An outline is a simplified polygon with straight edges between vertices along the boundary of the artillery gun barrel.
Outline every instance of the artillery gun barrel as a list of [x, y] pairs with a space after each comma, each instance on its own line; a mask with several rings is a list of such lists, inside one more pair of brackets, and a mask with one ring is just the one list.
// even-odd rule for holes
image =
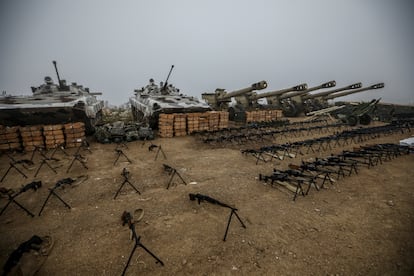
[[298, 91], [302, 92], [306, 90], [307, 89], [307, 85], [306, 83], [302, 83], [304, 84], [297, 85], [289, 88], [278, 90], [268, 92], [260, 94], [254, 95], [252, 95], [251, 100], [257, 100], [263, 98], [281, 95], [292, 91]]
[[337, 84], [336, 83], [335, 81], [330, 81], [320, 85], [308, 88], [306, 89], [307, 90], [290, 93], [282, 94], [284, 95], [280, 96], [280, 100], [286, 99], [288, 98], [292, 98], [297, 96], [301, 96], [306, 94], [312, 91], [318, 90], [319, 89], [323, 89], [333, 87]]
[[238, 96], [245, 94], [254, 90], [259, 90], [263, 89], [267, 87], [267, 82], [263, 80], [263, 81], [258, 82], [253, 84], [249, 87], [248, 87], [230, 92], [229, 92], [218, 97], [219, 100], [223, 100]]
[[56, 61], [52, 61], [54, 65], [58, 80], [59, 86], [60, 88], [61, 86], [61, 81], [57, 67], [57, 62]]
[[373, 85], [355, 90], [351, 91], [347, 91], [340, 93], [333, 94], [326, 97], [324, 98], [327, 100], [342, 97], [348, 95], [365, 91], [370, 90], [379, 89], [384, 87], [385, 86], [384, 83], [380, 83]]
[[305, 95], [302, 100], [306, 100], [320, 97], [324, 97], [334, 93], [346, 90], [362, 88], [362, 83], [360, 82], [358, 83], [357, 83], [343, 87], [328, 91], [322, 92], [315, 94]]

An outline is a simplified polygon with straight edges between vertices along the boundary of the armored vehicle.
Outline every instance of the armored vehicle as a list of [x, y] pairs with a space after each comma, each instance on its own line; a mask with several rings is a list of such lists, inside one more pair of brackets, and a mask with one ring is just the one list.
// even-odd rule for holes
[[0, 124], [10, 126], [18, 125], [22, 126], [42, 124], [59, 124], [82, 121], [85, 125], [87, 133], [92, 133], [96, 124], [101, 120], [102, 115], [103, 101], [97, 99], [95, 95], [101, 95], [101, 93], [93, 93], [89, 92], [89, 88], [85, 88], [81, 85], [74, 83], [67, 85], [65, 80], [61, 80], [57, 68], [56, 61], [53, 61], [58, 80], [58, 84], [54, 83], [51, 77], [45, 77], [45, 83], [37, 87], [31, 87], [33, 95], [27, 96], [18, 96], [4, 95], [0, 96]]
[[159, 86], [155, 83], [153, 79], [150, 79], [150, 83], [144, 87], [135, 90], [135, 95], [129, 99], [131, 106], [133, 116], [135, 121], [148, 123], [151, 128], [156, 129], [158, 125], [159, 114], [184, 113], [204, 112], [212, 110], [210, 106], [194, 97], [181, 94], [179, 89], [178, 89], [171, 84], [168, 84], [168, 80], [175, 65], [172, 65], [166, 80], [163, 84], [162, 81]]

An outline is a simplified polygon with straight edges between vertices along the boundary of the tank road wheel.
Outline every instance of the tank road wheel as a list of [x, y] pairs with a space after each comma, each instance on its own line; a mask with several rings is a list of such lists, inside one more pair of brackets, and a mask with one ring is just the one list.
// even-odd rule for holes
[[351, 126], [356, 126], [358, 124], [358, 120], [357, 116], [353, 115], [351, 115], [347, 117], [347, 123]]
[[369, 125], [371, 122], [372, 121], [371, 116], [370, 116], [367, 114], [363, 114], [363, 115], [359, 117], [359, 120], [362, 125]]

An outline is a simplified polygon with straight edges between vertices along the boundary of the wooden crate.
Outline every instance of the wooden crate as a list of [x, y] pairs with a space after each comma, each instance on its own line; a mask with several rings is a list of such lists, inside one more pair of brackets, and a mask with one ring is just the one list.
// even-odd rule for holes
[[25, 151], [32, 151], [37, 147], [45, 148], [45, 143], [42, 128], [44, 127], [40, 125], [39, 125], [34, 126], [18, 127], [22, 138], [22, 144]]

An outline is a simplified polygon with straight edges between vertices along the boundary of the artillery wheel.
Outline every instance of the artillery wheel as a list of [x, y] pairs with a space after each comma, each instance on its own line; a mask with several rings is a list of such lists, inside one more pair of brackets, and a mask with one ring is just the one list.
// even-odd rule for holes
[[357, 116], [353, 115], [350, 115], [347, 119], [347, 123], [351, 126], [356, 126], [358, 124], [358, 120]]
[[368, 125], [370, 124], [372, 120], [371, 116], [370, 116], [367, 114], [363, 114], [363, 115], [359, 117], [359, 120], [362, 125]]
[[289, 104], [284, 104], [282, 108], [283, 108], [283, 112], [284, 116], [289, 117], [296, 117], [298, 113], [298, 111], [294, 104], [288, 103]]

